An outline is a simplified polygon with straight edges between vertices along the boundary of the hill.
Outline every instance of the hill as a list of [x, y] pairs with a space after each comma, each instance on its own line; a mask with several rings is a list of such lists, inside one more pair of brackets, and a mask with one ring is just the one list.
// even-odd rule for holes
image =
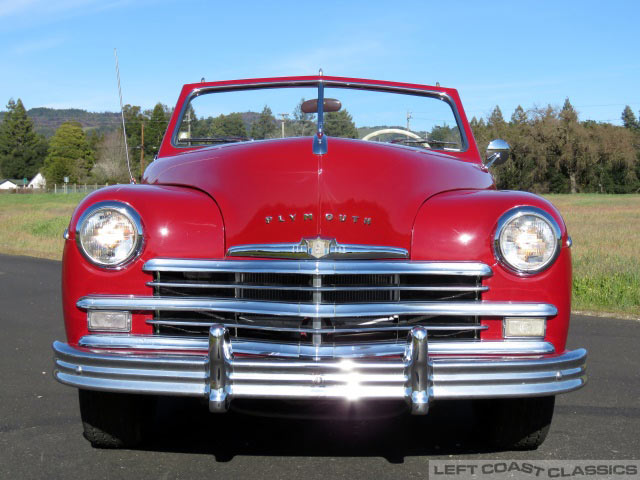
[[[93, 131], [100, 133], [105, 133], [117, 129], [121, 121], [119, 112], [90, 112], [80, 109], [57, 109], [40, 107], [27, 110], [28, 116], [33, 120], [36, 132], [41, 134], [48, 138], [52, 136], [60, 125], [65, 122], [72, 121], [80, 123], [86, 132]], [[4, 112], [0, 112], [0, 122], [4, 117]]]

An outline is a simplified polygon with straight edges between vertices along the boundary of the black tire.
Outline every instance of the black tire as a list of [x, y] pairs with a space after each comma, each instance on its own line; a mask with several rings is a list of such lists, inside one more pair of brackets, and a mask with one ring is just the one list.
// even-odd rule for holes
[[84, 390], [80, 389], [79, 394], [80, 412], [84, 430], [84, 437], [96, 448], [130, 448], [138, 446], [144, 441], [145, 435], [150, 428], [155, 408], [155, 398], [149, 396]]
[[479, 429], [476, 434], [479, 442], [488, 443], [493, 447], [505, 450], [535, 450], [543, 443], [549, 431], [553, 415], [555, 400], [554, 396], [544, 397], [476, 400], [475, 405], [475, 413], [477, 417]]

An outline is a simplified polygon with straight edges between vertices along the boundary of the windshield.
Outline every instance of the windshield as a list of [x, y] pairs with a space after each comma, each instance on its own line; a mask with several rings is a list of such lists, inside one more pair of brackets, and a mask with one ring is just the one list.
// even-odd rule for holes
[[[424, 149], [462, 151], [464, 144], [455, 113], [446, 96], [328, 86], [324, 88], [325, 105], [327, 99], [339, 100], [329, 110], [340, 108], [336, 111], [327, 111], [324, 115], [324, 133], [329, 136], [398, 144]], [[184, 109], [173, 144], [178, 147], [188, 147], [245, 141], [304, 136], [313, 136], [317, 129], [317, 113], [305, 113], [304, 101], [318, 98], [318, 88], [313, 86], [295, 87], [286, 87], [215, 91], [192, 97]]]

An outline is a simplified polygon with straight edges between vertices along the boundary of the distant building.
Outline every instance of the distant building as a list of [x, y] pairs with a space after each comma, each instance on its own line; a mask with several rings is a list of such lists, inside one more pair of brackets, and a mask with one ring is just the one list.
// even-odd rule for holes
[[7, 190], [14, 189], [18, 188], [18, 182], [17, 180], [3, 179], [1, 180], [0, 181], [0, 190]]
[[33, 177], [29, 183], [28, 184], [28, 188], [41, 189], [45, 188], [46, 186], [46, 181], [42, 174], [41, 173], [37, 173], [37, 175]]

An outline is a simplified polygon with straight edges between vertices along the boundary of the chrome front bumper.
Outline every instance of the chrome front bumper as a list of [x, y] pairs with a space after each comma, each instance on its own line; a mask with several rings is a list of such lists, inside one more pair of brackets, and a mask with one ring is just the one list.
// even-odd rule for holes
[[[61, 342], [54, 342], [55, 378], [62, 383], [83, 389], [150, 394], [192, 396], [208, 398], [210, 410], [215, 412], [226, 411], [232, 398], [272, 398], [295, 399], [331, 398], [351, 400], [366, 399], [406, 399], [413, 414], [426, 414], [433, 400], [543, 396], [560, 394], [580, 388], [586, 383], [586, 352], [583, 348], [556, 355], [551, 344], [533, 341], [459, 342], [427, 342], [427, 329], [416, 327], [409, 332], [407, 344], [375, 344], [368, 350], [354, 347], [350, 355], [348, 345], [334, 352], [333, 357], [272, 356], [243, 356], [247, 353], [266, 355], [269, 344], [231, 342], [224, 326], [215, 325], [210, 328], [208, 344], [196, 339], [159, 339], [152, 337], [118, 335], [85, 337], [77, 348]], [[201, 351], [208, 346], [208, 355]]]

